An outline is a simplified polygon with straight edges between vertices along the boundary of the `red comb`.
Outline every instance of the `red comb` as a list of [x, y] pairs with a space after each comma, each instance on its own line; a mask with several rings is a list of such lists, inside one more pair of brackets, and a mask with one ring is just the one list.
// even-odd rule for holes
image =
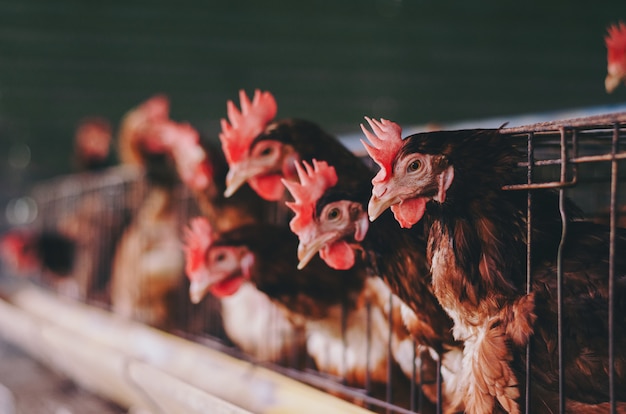
[[292, 181], [283, 180], [284, 184], [294, 198], [295, 202], [286, 202], [286, 205], [296, 213], [290, 223], [290, 227], [293, 232], [297, 234], [311, 222], [313, 218], [313, 211], [316, 202], [327, 189], [332, 187], [336, 184], [338, 180], [334, 166], [329, 166], [326, 162], [313, 159], [312, 166], [303, 160], [302, 165], [296, 161], [295, 165], [300, 183]]
[[251, 102], [243, 90], [239, 91], [241, 107], [241, 112], [231, 100], [227, 101], [227, 112], [230, 123], [224, 119], [221, 120], [222, 131], [219, 135], [225, 155], [229, 165], [240, 160], [248, 149], [251, 143], [263, 130], [268, 123], [276, 116], [277, 110], [277, 105], [273, 95], [269, 92], [262, 92], [256, 89]]
[[621, 22], [608, 28], [608, 35], [604, 37], [608, 53], [607, 59], [609, 64], [621, 62], [626, 58], [626, 24]]
[[186, 261], [185, 271], [189, 279], [193, 280], [198, 273], [203, 271], [205, 266], [205, 258], [207, 251], [214, 240], [214, 235], [209, 221], [203, 217], [196, 217], [191, 220], [189, 227], [185, 228], [183, 237], [184, 241], [184, 249]]
[[370, 156], [382, 169], [373, 180], [378, 182], [386, 180], [391, 175], [392, 163], [396, 154], [402, 146], [403, 142], [401, 134], [402, 130], [399, 125], [391, 121], [383, 119], [379, 121], [365, 117], [373, 131], [372, 133], [361, 123], [361, 128], [371, 145], [362, 140], [361, 141]]

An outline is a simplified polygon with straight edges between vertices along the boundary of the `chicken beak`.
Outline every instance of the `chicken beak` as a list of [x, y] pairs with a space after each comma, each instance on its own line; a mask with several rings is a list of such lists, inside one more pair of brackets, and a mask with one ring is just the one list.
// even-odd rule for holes
[[370, 199], [368, 205], [368, 215], [371, 222], [375, 221], [387, 208], [391, 207], [394, 203], [393, 199], [387, 197], [383, 198], [380, 198], [373, 194]]
[[317, 253], [329, 243], [333, 241], [336, 237], [336, 233], [329, 233], [316, 238], [306, 243], [300, 243], [298, 247], [298, 258], [300, 261], [297, 267], [299, 271], [304, 268], [313, 258]]
[[247, 160], [244, 160], [230, 166], [226, 179], [226, 189], [223, 195], [227, 198], [231, 196], [243, 185], [250, 179], [258, 175], [263, 173], [263, 167]]
[[207, 278], [200, 280], [192, 281], [190, 285], [189, 292], [190, 299], [193, 304], [199, 304], [206, 295], [210, 288], [212, 284]]
[[246, 174], [246, 170], [243, 168], [242, 163], [238, 163], [233, 165], [230, 167], [225, 180], [226, 184], [226, 188], [224, 193], [224, 197], [228, 198], [234, 194], [250, 177], [249, 174]]

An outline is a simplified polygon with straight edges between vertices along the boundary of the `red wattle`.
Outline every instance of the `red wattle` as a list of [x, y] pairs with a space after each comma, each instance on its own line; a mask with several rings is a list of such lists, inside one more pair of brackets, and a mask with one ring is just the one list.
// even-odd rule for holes
[[210, 288], [211, 293], [215, 296], [219, 298], [226, 297], [236, 293], [243, 283], [244, 283], [245, 279], [244, 277], [236, 277], [232, 278], [228, 278], [222, 281], [217, 283]]
[[352, 268], [355, 262], [355, 253], [346, 241], [339, 241], [323, 248], [320, 252], [320, 256], [326, 263], [331, 268], [339, 270], [346, 270]]
[[281, 181], [282, 176], [278, 174], [270, 175], [248, 179], [249, 186], [262, 198], [269, 201], [278, 201], [282, 199], [284, 194], [285, 188]]
[[410, 228], [421, 219], [425, 211], [426, 205], [426, 198], [415, 198], [413, 199], [405, 200], [399, 204], [393, 205], [391, 208], [395, 218], [402, 228]]

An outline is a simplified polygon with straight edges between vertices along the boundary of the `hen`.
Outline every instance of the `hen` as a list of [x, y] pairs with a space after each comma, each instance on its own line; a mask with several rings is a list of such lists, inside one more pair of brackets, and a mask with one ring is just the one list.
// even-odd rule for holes
[[183, 268], [184, 262], [178, 235], [179, 225], [177, 206], [173, 195], [178, 181], [176, 171], [167, 152], [168, 148], [159, 135], [152, 130], [153, 125], [169, 118], [169, 102], [166, 97], [160, 95], [151, 98], [127, 114], [122, 122], [119, 137], [120, 157], [123, 162], [143, 168], [148, 179], [146, 193], [132, 221], [120, 239], [113, 260], [110, 291], [113, 312], [156, 326], [165, 327], [173, 322], [177, 291], [183, 286], [184, 278]]
[[73, 157], [75, 171], [81, 173], [49, 180], [43, 185], [36, 186], [32, 193], [38, 209], [45, 210], [48, 214], [38, 216], [35, 224], [26, 229], [16, 229], [10, 234], [4, 247], [9, 249], [19, 272], [41, 273], [44, 282], [50, 287], [64, 295], [85, 300], [94, 298], [103, 287], [110, 274], [110, 254], [124, 221], [119, 212], [124, 211], [116, 205], [114, 210], [100, 191], [95, 191], [94, 187], [110, 178], [112, 174], [106, 170], [110, 151], [111, 126], [105, 119], [98, 117], [89, 117], [81, 120], [76, 130]]
[[13, 229], [3, 234], [0, 240], [0, 257], [12, 271], [19, 275], [27, 276], [40, 271], [54, 279], [62, 278], [69, 275], [73, 268], [76, 243], [71, 239], [56, 232], [21, 229]]
[[228, 121], [222, 119], [221, 143], [229, 165], [225, 195], [230, 196], [246, 181], [265, 200], [280, 201], [285, 200], [285, 190], [280, 179], [296, 180], [297, 176], [294, 167], [294, 161], [306, 160], [310, 162], [313, 158], [333, 162], [342, 181], [357, 183], [374, 174], [361, 160], [357, 158], [334, 137], [325, 132], [317, 125], [309, 121], [294, 119], [273, 120], [277, 112], [277, 103], [270, 93], [256, 90], [251, 102], [244, 91], [240, 91], [241, 112], [231, 100], [227, 102]]
[[[200, 141], [200, 135], [191, 125], [167, 120], [155, 124], [152, 130], [161, 137], [173, 159], [180, 179], [190, 190], [204, 217], [217, 232], [224, 232], [248, 224], [259, 222], [266, 218], [268, 203], [246, 186], [228, 199], [223, 196], [225, 186], [224, 182], [228, 167], [220, 150]], [[292, 348], [298, 348], [298, 333], [266, 295], [258, 291], [253, 284], [247, 283], [234, 294], [226, 296], [218, 295], [215, 304], [222, 318], [222, 325], [228, 337], [244, 351], [262, 361], [280, 361], [291, 353]], [[193, 304], [200, 304], [205, 293], [202, 289], [198, 290], [193, 283], [190, 291]], [[210, 312], [209, 304], [205, 300], [198, 312]]]
[[[401, 324], [398, 329], [390, 329], [387, 312], [380, 304], [380, 294], [387, 300], [389, 296], [384, 294], [385, 285], [376, 283], [377, 278], [364, 278], [362, 273], [331, 270], [320, 260], [315, 260], [305, 269], [297, 271], [297, 237], [287, 228], [269, 224], [246, 225], [223, 233], [213, 233], [207, 219], [195, 218], [186, 234], [187, 275], [191, 280], [190, 295], [195, 302], [207, 292], [222, 297], [235, 294], [243, 287], [251, 284], [264, 293], [282, 310], [288, 319], [305, 330], [307, 351], [320, 371], [344, 379], [348, 385], [363, 387], [371, 380], [373, 392], [385, 392], [388, 375], [388, 337], [392, 334], [394, 346], [399, 350], [409, 337]], [[394, 364], [398, 377], [394, 377], [394, 387], [403, 394], [409, 389], [406, 380]], [[269, 332], [266, 337], [274, 337], [277, 332]], [[371, 313], [368, 309], [367, 302], [372, 302]]]
[[605, 79], [605, 88], [608, 93], [613, 92], [622, 82], [626, 82], [626, 24], [621, 22], [608, 28], [608, 34], [605, 38], [605, 42], [607, 49], [607, 75]]
[[[455, 374], [460, 370], [461, 346], [451, 337], [452, 322], [430, 290], [430, 277], [425, 258], [426, 248], [423, 235], [413, 232], [402, 231], [389, 215], [385, 215], [377, 222], [370, 224], [367, 215], [367, 202], [369, 198], [369, 182], [364, 180], [360, 188], [346, 188], [342, 186], [333, 167], [324, 162], [313, 161], [312, 166], [305, 162], [295, 165], [300, 179], [300, 183], [283, 181], [296, 202], [287, 204], [294, 210], [295, 215], [290, 224], [292, 229], [300, 238], [298, 253], [300, 260], [299, 267], [303, 267], [318, 253], [332, 268], [347, 269], [365, 267], [373, 274], [380, 275], [402, 301], [396, 301], [401, 306], [400, 311], [407, 328], [422, 348], [428, 349], [435, 359], [443, 355], [442, 367], [444, 380], [443, 401], [446, 412], [454, 412], [460, 408], [450, 406], [457, 385]], [[427, 395], [433, 402], [437, 402], [437, 393], [426, 388]], [[429, 376], [437, 377], [435, 372]]]
[[[427, 258], [431, 268], [434, 293], [453, 320], [455, 338], [464, 342], [462, 398], [468, 413], [486, 413], [501, 408], [508, 412], [519, 413], [525, 399], [520, 397], [524, 390], [526, 345], [530, 343], [531, 382], [530, 411], [554, 412], [559, 410], [559, 372], [557, 338], [557, 254], [563, 226], [559, 212], [559, 199], [554, 192], [538, 191], [532, 194], [532, 253], [530, 292], [526, 290], [527, 220], [527, 194], [519, 191], [504, 191], [503, 185], [519, 181], [520, 153], [495, 130], [465, 130], [414, 134], [402, 140], [400, 127], [391, 121], [367, 119], [374, 133], [362, 128], [371, 144], [363, 144], [381, 169], [372, 181], [373, 187], [368, 209], [370, 220], [374, 220], [389, 206], [402, 227], [411, 227], [423, 218], [427, 241]], [[608, 366], [608, 229], [596, 224], [576, 220], [576, 208], [563, 202], [567, 229], [562, 249], [563, 317], [563, 369], [565, 406], [568, 412], [607, 412], [609, 405], [609, 370], [614, 369], [618, 412], [625, 412], [626, 385], [626, 258], [618, 255], [615, 262], [615, 366]], [[626, 248], [626, 236], [622, 230], [616, 237], [616, 252]]]

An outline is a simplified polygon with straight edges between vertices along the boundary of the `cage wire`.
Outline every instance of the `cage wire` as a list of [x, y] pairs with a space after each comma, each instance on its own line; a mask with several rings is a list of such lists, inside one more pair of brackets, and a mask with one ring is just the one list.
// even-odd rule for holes
[[[517, 148], [526, 155], [526, 161], [520, 165], [527, 170], [526, 181], [507, 184], [506, 190], [528, 192], [527, 222], [529, 242], [531, 233], [533, 190], [551, 188], [559, 192], [561, 199], [570, 198], [583, 210], [588, 219], [608, 225], [610, 230], [609, 261], [609, 344], [609, 366], [614, 367], [613, 326], [614, 286], [615, 231], [626, 224], [625, 180], [626, 172], [626, 113], [607, 115], [499, 129], [503, 139], [513, 140]], [[43, 271], [36, 276], [39, 283], [61, 295], [66, 295], [95, 306], [116, 311], [111, 301], [111, 276], [116, 247], [147, 200], [151, 187], [140, 172], [116, 166], [103, 172], [65, 176], [39, 183], [31, 192], [39, 207], [37, 225], [40, 230], [56, 230], [78, 240], [73, 268], [65, 274], [53, 274]], [[375, 396], [369, 372], [362, 387], [350, 386], [344, 377], [320, 373], [314, 361], [295, 345], [280, 358], [259, 359], [254, 357], [257, 352], [247, 352], [237, 347], [224, 328], [223, 316], [224, 303], [209, 294], [201, 304], [193, 305], [188, 298], [189, 285], [181, 267], [177, 285], [172, 288], [172, 296], [185, 305], [177, 307], [175, 318], [160, 328], [245, 360], [271, 368], [283, 374], [378, 412], [391, 413], [421, 413], [442, 411], [440, 365], [436, 378], [425, 378], [420, 361], [420, 348], [414, 344], [412, 379], [407, 399], [401, 402], [394, 399], [397, 391], [391, 375], [392, 367], [388, 366], [388, 379], [383, 397]], [[188, 189], [177, 186], [172, 193], [171, 223], [179, 242], [184, 228], [190, 218], [200, 213]], [[560, 369], [560, 409], [565, 412], [563, 392], [563, 371], [562, 316], [559, 312], [558, 342]], [[424, 395], [420, 379], [437, 385], [438, 404], [430, 404]], [[267, 341], [276, 341], [281, 334], [271, 319], [267, 321]], [[527, 291], [531, 289], [530, 263], [533, 253], [528, 242], [527, 261]], [[615, 410], [614, 372], [611, 368], [609, 383], [612, 409]], [[149, 294], [151, 287], [141, 286], [135, 294], [137, 303], [142, 301], [141, 294]], [[366, 322], [368, 335], [372, 332], [371, 307], [367, 306]], [[128, 313], [129, 317], [151, 324], [155, 321], [140, 314]], [[154, 235], [138, 234], [140, 244], [154, 242]], [[531, 375], [527, 375], [525, 384], [526, 408], [529, 401]], [[347, 319], [344, 311], [340, 319], [341, 333], [345, 336]], [[139, 267], [141, 251], [137, 251], [134, 264]], [[273, 219], [282, 217], [285, 211], [275, 211]], [[530, 371], [530, 353], [527, 349], [527, 370]], [[281, 335], [301, 335], [296, 330]], [[137, 273], [139, 269], [127, 269], [130, 274]], [[558, 268], [558, 277], [562, 279], [562, 269]], [[140, 231], [155, 231], [149, 227]], [[559, 291], [559, 303], [564, 299]], [[393, 338], [390, 326], [389, 341]], [[372, 352], [368, 344], [366, 352]]]

